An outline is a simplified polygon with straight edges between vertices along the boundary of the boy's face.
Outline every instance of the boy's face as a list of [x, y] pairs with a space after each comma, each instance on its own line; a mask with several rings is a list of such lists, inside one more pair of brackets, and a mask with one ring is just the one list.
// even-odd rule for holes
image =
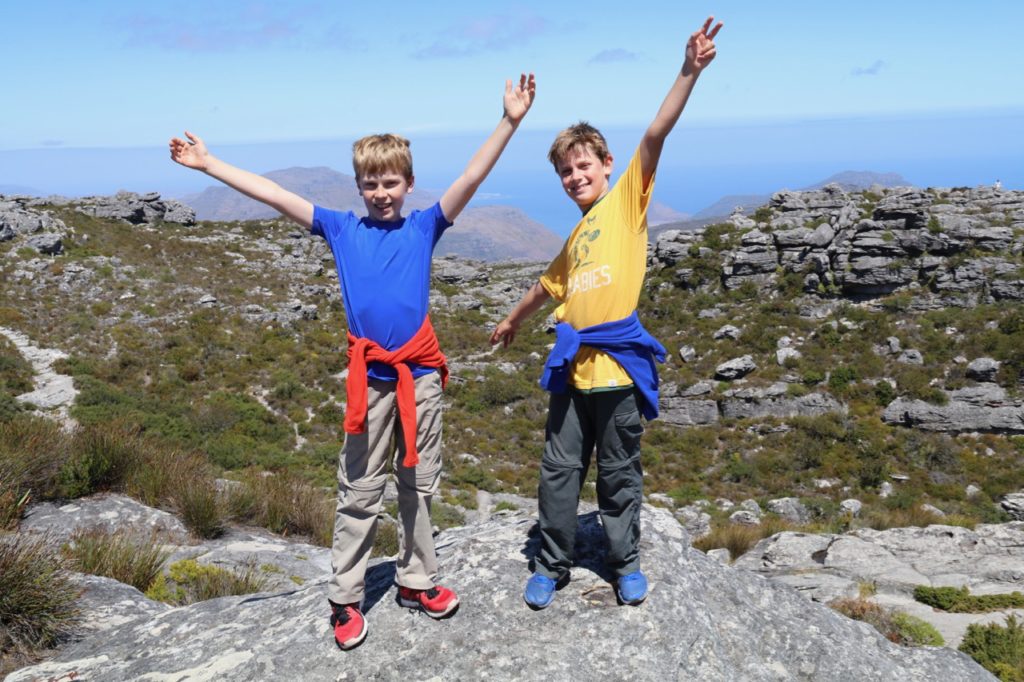
[[569, 197], [584, 211], [600, 198], [608, 192], [610, 175], [612, 171], [612, 158], [610, 154], [602, 162], [589, 146], [578, 146], [569, 150], [556, 166], [563, 188]]
[[402, 218], [401, 213], [405, 198], [413, 189], [413, 180], [405, 178], [402, 173], [388, 172], [364, 176], [357, 180], [357, 184], [365, 204], [368, 215], [372, 220], [381, 221], [396, 221]]

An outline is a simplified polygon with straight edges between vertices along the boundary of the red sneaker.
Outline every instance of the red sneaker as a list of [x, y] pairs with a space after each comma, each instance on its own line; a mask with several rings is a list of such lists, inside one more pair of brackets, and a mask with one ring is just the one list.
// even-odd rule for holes
[[453, 613], [459, 605], [459, 601], [455, 593], [449, 589], [442, 586], [436, 586], [426, 590], [418, 590], [399, 586], [398, 593], [398, 601], [401, 606], [409, 608], [420, 609], [437, 620]]
[[337, 605], [331, 602], [332, 612], [330, 620], [334, 630], [334, 636], [337, 646], [343, 650], [351, 649], [357, 646], [364, 640], [367, 633], [367, 627], [366, 622], [360, 610], [360, 604], [356, 603], [344, 605]]

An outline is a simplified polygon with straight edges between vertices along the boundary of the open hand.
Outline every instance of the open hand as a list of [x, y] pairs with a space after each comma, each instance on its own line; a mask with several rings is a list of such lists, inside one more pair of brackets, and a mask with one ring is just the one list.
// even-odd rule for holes
[[523, 118], [533, 103], [536, 89], [534, 73], [528, 75], [522, 73], [518, 86], [513, 87], [512, 80], [505, 80], [504, 107], [505, 115], [515, 123]]
[[188, 141], [178, 138], [172, 138], [169, 143], [171, 160], [187, 167], [199, 170], [206, 170], [209, 159], [209, 154], [205, 145], [200, 137], [185, 130]]
[[716, 47], [713, 40], [723, 26], [723, 22], [719, 22], [711, 29], [714, 20], [714, 16], [709, 16], [702, 28], [691, 35], [687, 43], [684, 67], [684, 71], [688, 70], [699, 73], [716, 57]]
[[507, 348], [512, 341], [514, 340], [516, 329], [507, 318], [500, 322], [492, 333], [490, 340], [491, 346], [503, 341], [503, 347]]

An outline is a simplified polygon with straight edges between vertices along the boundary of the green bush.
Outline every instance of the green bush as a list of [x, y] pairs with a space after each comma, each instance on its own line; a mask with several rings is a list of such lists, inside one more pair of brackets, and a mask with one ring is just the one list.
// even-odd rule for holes
[[185, 605], [220, 597], [242, 595], [261, 591], [267, 583], [266, 575], [253, 563], [248, 564], [241, 573], [207, 564], [202, 564], [194, 559], [184, 559], [170, 565], [167, 574], [160, 574], [146, 592], [148, 598], [176, 605]]
[[[28, 659], [36, 650], [52, 647], [63, 636], [69, 633], [79, 617], [76, 601], [80, 591], [74, 584], [61, 558], [51, 547], [46, 538], [15, 535], [0, 536], [0, 656], [11, 656], [15, 663]], [[0, 658], [0, 667], [7, 667], [7, 662]]]
[[1013, 608], [1024, 608], [1024, 594], [1018, 591], [1010, 593], [979, 595], [972, 595], [966, 586], [960, 588], [952, 587], [935, 587], [920, 585], [915, 588], [914, 593], [915, 600], [943, 611], [958, 613], [976, 613]]
[[108, 425], [94, 425], [83, 427], [75, 432], [72, 440], [70, 457], [60, 472], [59, 480], [62, 494], [70, 498], [82, 497], [99, 491], [112, 489], [121, 485], [129, 472], [143, 459], [144, 447], [136, 432], [118, 423]]
[[1003, 626], [993, 623], [985, 625], [973, 624], [969, 625], [959, 649], [970, 656], [982, 666], [991, 672], [1004, 682], [1024, 682], [1024, 629], [1015, 616], [1010, 615]]
[[225, 512], [213, 481], [209, 478], [198, 478], [181, 486], [175, 495], [176, 509], [183, 522], [189, 530], [200, 538], [209, 539], [219, 537], [225, 531]]

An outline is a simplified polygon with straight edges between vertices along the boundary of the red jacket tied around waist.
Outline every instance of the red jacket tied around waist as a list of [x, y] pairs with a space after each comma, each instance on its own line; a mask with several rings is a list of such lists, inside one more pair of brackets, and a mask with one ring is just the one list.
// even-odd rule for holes
[[396, 393], [399, 416], [405, 447], [404, 467], [415, 466], [419, 461], [416, 446], [416, 403], [413, 375], [408, 363], [437, 368], [441, 372], [442, 388], [446, 386], [448, 375], [446, 362], [428, 315], [420, 328], [412, 338], [396, 350], [388, 351], [369, 339], [356, 337], [348, 332], [348, 347], [349, 371], [347, 381], [347, 406], [344, 425], [345, 433], [356, 434], [364, 433], [366, 428], [368, 393], [367, 362], [380, 362], [394, 367], [398, 374]]

